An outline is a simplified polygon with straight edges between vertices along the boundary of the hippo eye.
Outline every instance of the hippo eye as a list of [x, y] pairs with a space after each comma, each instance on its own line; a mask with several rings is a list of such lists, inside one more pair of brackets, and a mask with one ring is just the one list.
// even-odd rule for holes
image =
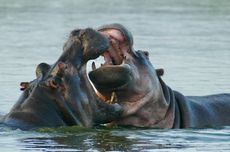
[[149, 57], [149, 52], [147, 51], [143, 51], [144, 55], [147, 57]]
[[46, 63], [41, 63], [37, 66], [36, 71], [36, 77], [38, 78], [45, 75], [49, 70], [50, 69], [50, 65]]

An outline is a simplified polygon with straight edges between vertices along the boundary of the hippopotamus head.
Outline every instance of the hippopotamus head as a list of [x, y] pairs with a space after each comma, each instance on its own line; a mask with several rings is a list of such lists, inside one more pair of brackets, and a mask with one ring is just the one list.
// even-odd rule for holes
[[97, 57], [108, 49], [109, 45], [107, 38], [98, 32], [90, 28], [76, 30], [72, 31], [67, 42], [65, 43], [63, 52], [59, 59], [52, 65], [42, 63], [37, 66], [36, 73], [37, 78], [30, 82], [25, 82], [21, 83], [23, 93], [18, 101], [7, 115], [3, 119], [3, 123], [13, 127], [24, 129], [28, 129], [40, 127], [53, 127], [71, 125], [78, 125], [88, 127], [90, 127], [96, 123], [100, 123], [109, 120], [113, 114], [106, 116], [103, 111], [107, 111], [114, 112], [114, 116], [118, 114], [119, 116], [119, 109], [112, 105], [104, 104], [96, 95], [88, 79], [86, 72], [86, 64], [88, 60], [97, 58]]
[[[123, 26], [119, 24], [109, 24], [111, 25], [106, 25], [99, 28], [98, 31], [102, 33], [110, 41], [110, 45], [107, 51], [103, 52], [102, 57], [103, 55], [105, 63], [100, 66], [102, 67], [96, 68], [93, 64], [92, 67], [93, 71], [89, 72], [89, 77], [95, 87], [97, 91], [98, 96], [103, 100], [108, 103], [117, 103], [122, 106], [123, 110], [123, 114], [121, 118], [114, 122], [121, 125], [130, 125], [140, 127], [144, 126], [147, 127], [155, 125], [157, 127], [163, 127], [159, 123], [165, 116], [166, 112], [168, 108], [168, 104], [165, 99], [160, 82], [159, 76], [162, 74], [162, 70], [156, 71], [152, 64], [149, 62], [148, 52], [144, 51], [135, 51], [133, 48], [133, 38], [130, 32]], [[172, 124], [168, 124], [169, 128]]]

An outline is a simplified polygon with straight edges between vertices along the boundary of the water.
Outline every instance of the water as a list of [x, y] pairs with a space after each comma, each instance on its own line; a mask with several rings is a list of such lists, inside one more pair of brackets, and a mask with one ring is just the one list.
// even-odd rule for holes
[[[230, 83], [229, 79], [230, 71], [230, 0], [195, 0], [191, 1], [179, 0], [166, 0], [162, 1], [154, 0], [145, 0], [141, 1], [137, 0], [116, 0], [112, 1], [106, 0], [70, 0], [66, 1], [62, 0], [56, 1], [48, 0], [44, 1], [40, 0], [0, 0], [0, 91], [0, 113], [3, 114], [7, 113], [20, 95], [19, 86], [19, 82], [32, 80], [35, 76], [35, 66], [41, 62], [54, 63], [61, 53], [63, 44], [65, 42], [70, 31], [75, 28], [88, 27], [97, 27], [103, 24], [117, 22], [121, 23], [128, 27], [134, 36], [135, 48], [150, 51], [150, 59], [156, 68], [165, 68], [165, 74], [163, 78], [168, 85], [186, 95], [203, 95], [227, 92], [230, 92]], [[10, 130], [0, 126], [0, 146], [1, 151], [101, 151], [155, 151], [159, 152], [178, 151], [193, 151], [224, 152], [230, 151], [230, 128], [208, 129], [197, 130], [193, 129], [169, 130], [139, 129], [128, 129], [122, 128], [112, 129], [98, 128], [89, 130], [77, 127], [61, 128], [53, 130], [49, 129], [38, 131], [30, 131]]]

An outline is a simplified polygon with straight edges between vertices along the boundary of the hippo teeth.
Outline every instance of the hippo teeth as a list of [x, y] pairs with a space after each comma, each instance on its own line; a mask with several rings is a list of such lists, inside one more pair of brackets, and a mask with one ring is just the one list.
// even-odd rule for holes
[[111, 99], [110, 99], [112, 103], [116, 103], [117, 101], [117, 96], [115, 92], [112, 92], [111, 97]]
[[103, 66], [106, 65], [118, 65], [122, 64], [123, 61], [125, 57], [122, 53], [118, 52], [115, 52], [111, 53], [111, 51], [106, 51], [102, 56], [104, 57], [104, 61], [105, 61], [103, 65]]
[[124, 55], [120, 47], [120, 46], [119, 42], [114, 39], [110, 39], [110, 45], [111, 45], [109, 49], [101, 55], [104, 57], [105, 64], [116, 65], [120, 65], [124, 59]]
[[110, 100], [105, 101], [109, 104], [112, 104], [117, 103], [118, 99], [117, 100], [117, 96], [115, 92], [112, 92]]

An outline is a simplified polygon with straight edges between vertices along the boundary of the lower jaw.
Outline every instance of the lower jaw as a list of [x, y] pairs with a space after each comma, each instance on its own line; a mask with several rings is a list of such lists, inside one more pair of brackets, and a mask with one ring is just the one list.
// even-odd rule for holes
[[131, 70], [130, 66], [127, 64], [124, 64], [120, 65], [107, 65], [99, 68], [89, 73], [89, 77], [92, 82], [95, 86], [96, 88], [101, 89], [113, 90], [121, 87], [125, 85], [132, 79]]

